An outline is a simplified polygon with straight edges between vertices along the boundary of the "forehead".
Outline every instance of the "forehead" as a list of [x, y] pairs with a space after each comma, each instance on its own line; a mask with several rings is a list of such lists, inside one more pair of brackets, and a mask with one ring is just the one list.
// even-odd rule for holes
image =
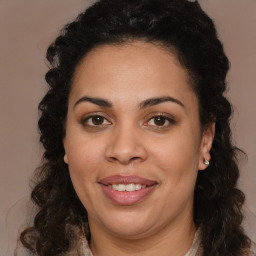
[[172, 68], [174, 66], [180, 68], [185, 74], [189, 79], [188, 73], [181, 64], [176, 56], [176, 51], [170, 47], [168, 48], [159, 43], [152, 43], [141, 41], [133, 41], [118, 45], [116, 44], [111, 44], [101, 45], [92, 49], [90, 52], [88, 52], [76, 68], [74, 77], [76, 78], [83, 72], [82, 69], [86, 68], [91, 70], [95, 72], [97, 67], [99, 71], [103, 71], [101, 68], [107, 69], [111, 64], [111, 68], [115, 67], [115, 64], [118, 64], [119, 68], [142, 67], [145, 69], [154, 68], [158, 68], [162, 65]]
[[86, 55], [77, 67], [75, 73], [71, 93], [74, 96], [78, 97], [85, 93], [91, 96], [110, 97], [126, 97], [127, 95], [138, 98], [140, 97], [144, 98], [148, 97], [165, 96], [165, 94], [171, 94], [181, 99], [185, 94], [194, 95], [187, 70], [181, 65], [174, 53], [161, 46], [150, 43], [136, 41], [121, 45], [104, 45], [94, 49]]

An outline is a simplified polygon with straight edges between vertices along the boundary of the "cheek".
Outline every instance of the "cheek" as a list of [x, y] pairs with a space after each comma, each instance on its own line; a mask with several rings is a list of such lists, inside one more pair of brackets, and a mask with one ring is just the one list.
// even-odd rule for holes
[[197, 166], [198, 168], [198, 151], [193, 142], [188, 140], [184, 138], [179, 140], [171, 141], [163, 146], [161, 151], [159, 148], [152, 153], [154, 160], [153, 160], [157, 170], [160, 172], [158, 174], [161, 178], [162, 185], [159, 187], [162, 196], [161, 199], [164, 203], [166, 211], [162, 211], [168, 214], [177, 214], [181, 211], [186, 207], [192, 207], [194, 192], [195, 185], [198, 171]]
[[89, 189], [92, 184], [96, 182], [97, 178], [98, 170], [101, 169], [101, 163], [100, 159], [102, 159], [104, 152], [104, 148], [102, 147], [102, 143], [97, 142], [97, 140], [91, 140], [84, 138], [80, 136], [72, 136], [72, 138], [67, 138], [66, 144], [67, 146], [67, 155], [70, 174], [73, 184], [78, 193], [83, 190], [84, 191]]
[[198, 141], [193, 139], [195, 138], [188, 132], [186, 137], [183, 132], [181, 137], [177, 135], [169, 138], [168, 140], [164, 140], [159, 144], [156, 140], [155, 144], [151, 149], [152, 162], [160, 172], [159, 175], [161, 175], [161, 179], [171, 193], [175, 193], [175, 191], [180, 191], [188, 189], [188, 191], [194, 190], [195, 181], [197, 176], [198, 170], [199, 152]]
[[81, 138], [78, 142], [72, 139], [72, 143], [69, 144], [68, 159], [69, 157], [69, 168], [71, 180], [73, 184], [75, 190], [79, 198], [86, 209], [89, 212], [94, 208], [97, 203], [97, 200], [95, 200], [95, 194], [97, 187], [95, 187], [99, 173], [99, 170], [102, 169], [100, 161], [102, 158], [102, 149], [100, 146], [101, 144], [90, 143], [90, 141], [81, 141]]
[[157, 163], [164, 168], [169, 168], [171, 167], [177, 169], [184, 169], [186, 167], [194, 168], [195, 167], [197, 168], [200, 150], [199, 144], [199, 140], [195, 139], [193, 135], [190, 135], [182, 132], [180, 136], [176, 134], [176, 136], [171, 136], [167, 139], [159, 141], [156, 140], [154, 144], [156, 144], [149, 147], [151, 150], [151, 154], [154, 158]]

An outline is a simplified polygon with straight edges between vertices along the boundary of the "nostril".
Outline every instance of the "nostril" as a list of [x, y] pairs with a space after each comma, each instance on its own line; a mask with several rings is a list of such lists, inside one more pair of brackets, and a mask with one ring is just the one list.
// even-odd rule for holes
[[132, 161], [136, 160], [141, 158], [140, 157], [133, 157], [129, 160]]
[[119, 160], [115, 157], [111, 157], [109, 158], [113, 161], [117, 161]]
[[120, 157], [120, 158], [112, 156], [113, 157], [109, 157], [109, 160], [113, 162], [120, 162], [128, 164], [133, 162], [137, 162], [135, 161], [142, 159], [139, 157], [134, 157], [123, 159]]

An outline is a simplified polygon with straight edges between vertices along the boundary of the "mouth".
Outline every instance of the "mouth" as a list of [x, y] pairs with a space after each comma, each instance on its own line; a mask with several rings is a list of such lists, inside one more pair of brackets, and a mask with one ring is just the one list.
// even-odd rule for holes
[[132, 205], [142, 201], [149, 196], [158, 183], [155, 181], [150, 180], [137, 176], [124, 176], [116, 175], [114, 176], [110, 176], [100, 180], [99, 184], [102, 186], [103, 191], [107, 198], [116, 204], [121, 205]]
[[126, 191], [129, 192], [137, 191], [142, 189], [146, 187], [146, 185], [138, 184], [130, 183], [132, 184], [119, 184], [109, 185], [107, 186], [117, 191], [122, 192]]

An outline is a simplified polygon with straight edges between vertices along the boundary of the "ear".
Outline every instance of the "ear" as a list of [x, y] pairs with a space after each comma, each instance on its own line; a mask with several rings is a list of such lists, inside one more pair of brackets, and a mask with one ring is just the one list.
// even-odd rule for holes
[[198, 168], [200, 170], [204, 170], [208, 167], [207, 166], [205, 163], [205, 161], [209, 161], [210, 163], [211, 157], [210, 152], [214, 138], [215, 132], [215, 122], [211, 122], [213, 123], [209, 123], [204, 129], [201, 142], [200, 150], [200, 154]]
[[66, 164], [68, 164], [68, 158], [66, 150], [66, 140], [64, 136], [63, 141], [63, 145], [65, 152], [63, 159]]

